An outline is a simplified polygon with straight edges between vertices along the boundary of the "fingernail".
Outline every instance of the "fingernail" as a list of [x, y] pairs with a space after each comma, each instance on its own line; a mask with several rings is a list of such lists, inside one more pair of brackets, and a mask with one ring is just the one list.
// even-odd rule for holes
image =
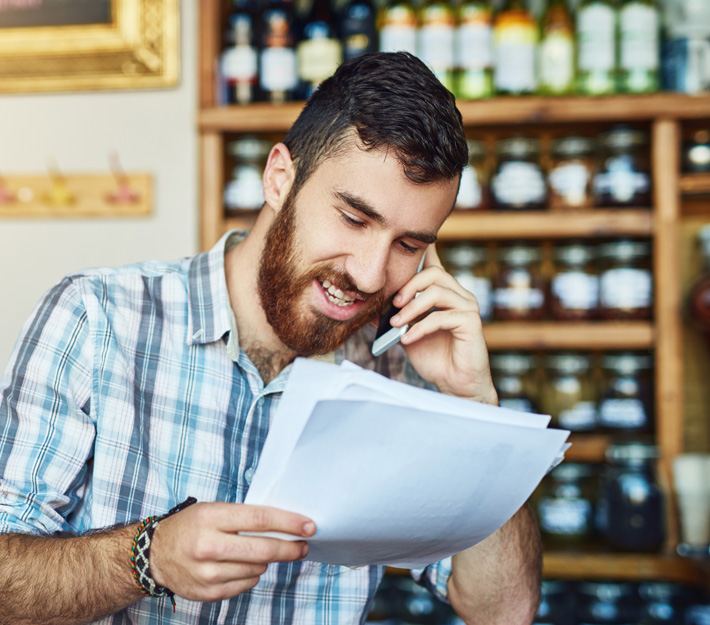
[[307, 556], [309, 552], [309, 547], [307, 543], [304, 543], [301, 553], [301, 558], [303, 558]]
[[395, 323], [395, 324], [399, 322], [400, 320], [400, 315], [398, 314], [393, 317], [392, 316], [391, 322]]
[[393, 300], [396, 304], [401, 302], [402, 300], [403, 299], [401, 294], [397, 294]]
[[306, 535], [312, 535], [315, 531], [315, 524], [312, 522], [306, 522], [303, 527], [303, 533]]

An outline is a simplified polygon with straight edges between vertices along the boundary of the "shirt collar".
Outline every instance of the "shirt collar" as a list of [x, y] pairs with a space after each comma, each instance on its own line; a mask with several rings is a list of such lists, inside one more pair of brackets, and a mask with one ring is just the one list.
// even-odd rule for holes
[[188, 277], [188, 328], [186, 340], [187, 345], [212, 343], [219, 340], [232, 329], [233, 320], [230, 320], [231, 309], [227, 287], [224, 261], [225, 253], [242, 241], [247, 235], [247, 231], [233, 230], [226, 233], [212, 249], [197, 255], [189, 262]]

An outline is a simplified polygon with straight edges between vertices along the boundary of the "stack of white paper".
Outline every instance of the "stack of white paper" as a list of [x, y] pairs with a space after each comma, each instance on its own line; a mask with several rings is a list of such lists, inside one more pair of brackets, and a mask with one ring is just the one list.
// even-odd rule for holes
[[[476, 544], [497, 530], [521, 507], [550, 468], [560, 461], [566, 448], [567, 431], [547, 429], [550, 417], [513, 411], [448, 396], [393, 381], [349, 363], [338, 366], [299, 358], [294, 365], [271, 427], [245, 503], [272, 506], [304, 514], [317, 524], [317, 532], [310, 540], [309, 560], [345, 565], [385, 564], [410, 568], [427, 565]], [[294, 540], [292, 536], [270, 533], [269, 535]]]

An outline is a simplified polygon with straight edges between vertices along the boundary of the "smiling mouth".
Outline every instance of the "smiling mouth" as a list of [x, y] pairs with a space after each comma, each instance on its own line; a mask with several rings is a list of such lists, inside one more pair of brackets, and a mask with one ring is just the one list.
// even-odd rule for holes
[[329, 301], [338, 306], [345, 307], [354, 304], [357, 300], [353, 297], [345, 293], [335, 285], [328, 280], [319, 281]]

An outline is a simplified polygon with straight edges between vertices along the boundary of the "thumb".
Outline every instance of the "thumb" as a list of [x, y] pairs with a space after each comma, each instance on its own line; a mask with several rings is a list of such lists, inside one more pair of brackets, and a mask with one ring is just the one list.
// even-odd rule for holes
[[441, 262], [437, 252], [435, 244], [431, 243], [426, 249], [424, 263], [423, 267], [425, 268], [433, 266], [443, 268], [443, 264]]

